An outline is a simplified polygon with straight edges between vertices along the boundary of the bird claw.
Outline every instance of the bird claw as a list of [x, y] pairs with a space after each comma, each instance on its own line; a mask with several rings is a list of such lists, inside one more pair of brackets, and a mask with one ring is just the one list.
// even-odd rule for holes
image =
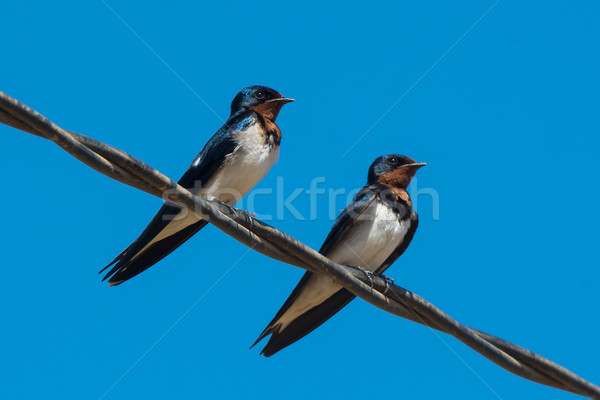
[[393, 285], [394, 283], [394, 279], [390, 278], [386, 275], [383, 275], [383, 274], [379, 276], [384, 280], [385, 284], [385, 288], [383, 292], [383, 294], [386, 294], [390, 287], [390, 285]]
[[239, 210], [242, 214], [246, 216], [250, 219], [254, 219], [256, 218], [256, 214], [254, 213], [250, 213], [249, 211], [245, 210]]
[[224, 206], [229, 210], [231, 214], [240, 214], [246, 217], [252, 226], [253, 226], [254, 220], [256, 216], [254, 213], [251, 213], [245, 210], [238, 209], [228, 203], [224, 202], [220, 200], [214, 200], [218, 203]]
[[370, 283], [370, 288], [372, 289], [374, 288], [374, 284], [373, 277], [374, 276], [373, 272], [366, 269], [362, 267], [358, 266], [356, 268], [365, 274]]
[[234, 207], [228, 203], [220, 200], [213, 200], [217, 203], [227, 208], [231, 213], [235, 213], [236, 211], [235, 207]]
[[226, 202], [219, 200], [214, 200], [218, 203], [224, 206], [232, 213], [240, 213], [251, 219], [256, 217], [256, 214], [248, 212], [248, 211], [235, 208], [234, 206]]
[[250, 226], [253, 228], [256, 215], [245, 210], [240, 210], [243, 216], [244, 215], [246, 217], [249, 222]]

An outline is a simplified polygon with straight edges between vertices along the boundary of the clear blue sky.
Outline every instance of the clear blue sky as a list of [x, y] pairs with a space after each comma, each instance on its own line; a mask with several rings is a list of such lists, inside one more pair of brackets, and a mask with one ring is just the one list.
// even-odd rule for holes
[[[599, 101], [599, 5], [502, 1], [345, 156], [341, 157], [490, 7], [493, 1], [356, 3], [352, 4], [254, 2], [211, 4], [148, 2], [141, 6], [108, 0], [108, 4], [163, 61], [164, 65], [102, 2], [5, 3], [0, 18], [2, 37], [0, 88], [63, 126], [113, 144], [177, 179], [221, 123], [199, 98], [225, 119], [235, 92], [248, 84], [266, 84], [297, 100], [282, 110], [278, 123], [284, 133], [280, 161], [256, 188], [274, 193], [255, 196], [254, 212], [276, 216], [270, 223], [317, 249], [331, 227], [330, 206], [338, 213], [347, 201], [343, 195], [332, 205], [327, 194], [319, 196], [311, 219], [311, 199], [304, 191], [291, 203], [306, 220], [285, 209], [277, 219], [277, 184], [284, 198], [322, 176], [324, 190], [355, 189], [364, 184], [369, 163], [378, 155], [395, 151], [429, 163], [418, 174], [417, 186], [439, 194], [439, 218], [434, 218], [434, 201], [425, 193], [417, 198], [420, 227], [409, 249], [388, 271], [396, 283], [426, 298], [460, 321], [529, 348], [600, 384], [599, 306], [600, 298], [598, 178], [600, 146]], [[312, 334], [268, 360], [248, 348], [283, 303], [303, 272], [250, 251], [213, 227], [208, 227], [158, 265], [115, 289], [102, 284], [96, 272], [135, 239], [161, 204], [158, 199], [104, 177], [81, 164], [48, 141], [0, 125], [2, 182], [2, 329], [0, 333], [0, 398], [99, 399], [202, 295], [206, 297], [109, 392], [105, 399], [157, 398], [305, 398], [359, 399], [367, 397], [497, 399], [533, 398], [574, 399], [579, 397], [533, 383], [508, 373], [454, 339], [393, 316], [357, 300]], [[234, 269], [208, 291], [237, 262]]]

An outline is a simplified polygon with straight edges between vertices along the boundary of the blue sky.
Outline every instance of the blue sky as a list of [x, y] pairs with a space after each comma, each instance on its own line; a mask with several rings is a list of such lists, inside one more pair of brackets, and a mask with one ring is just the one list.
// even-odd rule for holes
[[[234, 93], [251, 84], [265, 84], [298, 101], [284, 108], [278, 120], [283, 136], [280, 160], [257, 188], [253, 212], [274, 215], [270, 223], [317, 249], [331, 227], [330, 208], [338, 212], [346, 205], [346, 196], [329, 201], [330, 190], [352, 190], [363, 186], [369, 164], [382, 153], [402, 153], [429, 164], [418, 172], [414, 188], [421, 223], [410, 248], [388, 271], [396, 283], [424, 297], [460, 321], [536, 351], [592, 381], [600, 384], [597, 306], [600, 302], [598, 181], [600, 142], [599, 103], [598, 4], [502, 1], [424, 77], [419, 80], [492, 5], [492, 1], [284, 4], [280, 2], [211, 4], [148, 2], [142, 5], [107, 0], [122, 22], [101, 2], [6, 3], [0, 16], [3, 37], [0, 88], [63, 126], [115, 145], [177, 179], [221, 122], [206, 106], [225, 119]], [[369, 395], [404, 398], [512, 399], [517, 398], [573, 399], [577, 396], [532, 383], [508, 373], [454, 339], [393, 316], [357, 300], [316, 331], [268, 360], [248, 348], [283, 302], [304, 271], [257, 255], [210, 225], [166, 259], [126, 284], [109, 289], [95, 273], [135, 239], [160, 205], [160, 200], [99, 175], [43, 139], [0, 125], [0, 165], [3, 171], [2, 276], [3, 328], [0, 333], [0, 398], [98, 399], [110, 389], [105, 399], [156, 398], [363, 398]], [[289, 209], [273, 212], [297, 187], [301, 192], [292, 203], [303, 219]], [[326, 193], [312, 201], [305, 191], [317, 177]]]

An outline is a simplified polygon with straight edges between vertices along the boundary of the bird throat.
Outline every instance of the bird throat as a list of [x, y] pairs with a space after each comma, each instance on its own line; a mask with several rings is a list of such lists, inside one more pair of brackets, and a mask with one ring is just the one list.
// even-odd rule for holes
[[285, 103], [281, 102], [273, 101], [275, 102], [268, 102], [260, 104], [252, 108], [256, 112], [262, 115], [266, 119], [270, 120], [274, 123], [281, 109]]

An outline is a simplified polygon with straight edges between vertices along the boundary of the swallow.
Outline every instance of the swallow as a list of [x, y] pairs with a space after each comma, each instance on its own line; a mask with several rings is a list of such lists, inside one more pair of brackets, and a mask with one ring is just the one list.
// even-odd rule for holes
[[[275, 121], [283, 105], [295, 100], [282, 96], [279, 92], [264, 86], [251, 86], [241, 90], [232, 101], [230, 115], [225, 123], [208, 141], [178, 182], [181, 186], [206, 199], [218, 201], [232, 206], [250, 191], [268, 172], [278, 157], [281, 138], [281, 132]], [[172, 252], [206, 225], [207, 221], [200, 219], [186, 208], [165, 202], [139, 237], [99, 273], [112, 266], [111, 270], [104, 276], [103, 281], [109, 278], [109, 286], [118, 285], [144, 271]]]
[[[412, 203], [407, 188], [418, 169], [425, 165], [405, 156], [394, 154], [378, 157], [369, 168], [367, 183], [338, 217], [323, 244], [319, 252], [338, 264], [360, 267], [368, 273], [381, 274], [403, 254], [409, 245], [417, 229], [418, 223], [417, 213], [412, 209]], [[261, 354], [268, 357], [300, 339], [318, 327], [349, 303], [355, 296], [329, 277], [318, 273], [306, 272], [274, 318], [254, 343], [251, 348], [267, 336], [271, 335]]]

